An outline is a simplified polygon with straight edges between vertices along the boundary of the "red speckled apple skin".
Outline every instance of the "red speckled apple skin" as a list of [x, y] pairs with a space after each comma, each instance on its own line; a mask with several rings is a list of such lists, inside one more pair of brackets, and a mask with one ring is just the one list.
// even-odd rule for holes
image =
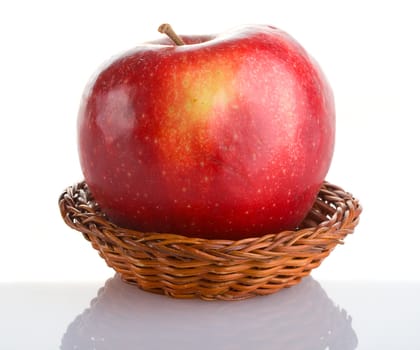
[[214, 36], [182, 36], [187, 45], [177, 46], [166, 39], [142, 45], [115, 58], [102, 68], [87, 87], [82, 99], [78, 120], [79, 154], [83, 173], [93, 195], [111, 221], [123, 227], [144, 231], [167, 232], [205, 238], [238, 239], [296, 228], [311, 208], [330, 165], [334, 148], [335, 114], [332, 92], [320, 68], [298, 43], [285, 32], [269, 26], [245, 26]]

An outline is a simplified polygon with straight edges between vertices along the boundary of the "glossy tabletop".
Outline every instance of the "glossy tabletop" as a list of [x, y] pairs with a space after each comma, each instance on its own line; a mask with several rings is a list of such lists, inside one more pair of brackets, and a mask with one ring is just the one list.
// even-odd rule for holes
[[157, 349], [301, 349], [337, 349], [341, 350], [362, 349], [420, 349], [420, 282], [360, 282], [318, 281], [308, 276], [298, 285], [269, 296], [231, 302], [221, 301], [177, 300], [144, 292], [121, 281], [117, 275], [102, 283], [57, 284], [35, 283], [0, 284], [0, 349]]

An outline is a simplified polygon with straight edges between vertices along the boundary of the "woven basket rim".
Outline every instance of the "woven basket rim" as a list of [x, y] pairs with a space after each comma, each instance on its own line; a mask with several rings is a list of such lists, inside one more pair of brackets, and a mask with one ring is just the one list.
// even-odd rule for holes
[[[69, 226], [74, 228], [72, 224], [68, 222], [69, 213], [68, 208], [64, 205], [66, 198], [73, 196], [76, 191], [81, 191], [85, 193], [85, 197], [77, 198], [83, 203], [79, 206], [89, 215], [89, 219], [85, 221], [86, 223], [90, 221], [101, 227], [101, 225], [110, 227], [116, 231], [123, 231], [130, 234], [133, 238], [140, 239], [147, 241], [148, 237], [155, 238], [155, 235], [159, 235], [163, 239], [170, 239], [175, 243], [178, 241], [187, 242], [193, 244], [201, 244], [206, 243], [218, 245], [230, 245], [234, 244], [241, 245], [251, 244], [252, 242], [264, 240], [269, 240], [280, 235], [297, 235], [304, 230], [313, 229], [317, 229], [334, 225], [340, 218], [337, 216], [342, 216], [345, 209], [341, 205], [331, 210], [331, 217], [318, 223], [314, 226], [280, 231], [276, 233], [271, 233], [258, 236], [236, 239], [238, 240], [228, 239], [215, 239], [196, 237], [168, 232], [141, 231], [120, 226], [107, 219], [105, 214], [100, 210], [99, 206], [95, 201], [92, 196], [85, 181], [81, 181], [67, 188], [60, 196], [59, 201], [60, 211], [63, 219]], [[350, 205], [354, 212], [354, 219], [358, 221], [359, 216], [362, 210], [362, 207], [357, 199], [353, 197], [350, 193], [346, 192], [338, 186], [324, 180], [321, 191], [327, 191], [334, 195], [338, 193], [346, 200], [346, 207]], [[324, 210], [330, 205], [325, 204]]]

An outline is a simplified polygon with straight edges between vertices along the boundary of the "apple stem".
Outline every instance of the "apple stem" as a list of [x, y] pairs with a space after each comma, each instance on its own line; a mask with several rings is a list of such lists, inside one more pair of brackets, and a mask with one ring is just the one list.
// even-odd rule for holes
[[173, 29], [170, 24], [165, 23], [161, 25], [160, 25], [158, 29], [159, 32], [163, 34], [165, 34], [178, 46], [186, 45], [185, 44], [185, 43], [180, 36], [177, 35]]

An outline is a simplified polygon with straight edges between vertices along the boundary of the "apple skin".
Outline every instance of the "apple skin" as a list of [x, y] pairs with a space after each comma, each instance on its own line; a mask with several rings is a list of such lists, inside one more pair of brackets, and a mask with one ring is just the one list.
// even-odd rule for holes
[[149, 232], [171, 233], [213, 239], [242, 239], [297, 228], [312, 206], [329, 168], [333, 153], [335, 133], [335, 111], [332, 91], [319, 66], [293, 38], [283, 31], [271, 26], [253, 25], [236, 28], [219, 35], [181, 36], [186, 45], [177, 46], [167, 38], [139, 46], [114, 58], [98, 71], [85, 90], [78, 117], [78, 137], [80, 161], [85, 179], [95, 199], [109, 219], [119, 226]]

